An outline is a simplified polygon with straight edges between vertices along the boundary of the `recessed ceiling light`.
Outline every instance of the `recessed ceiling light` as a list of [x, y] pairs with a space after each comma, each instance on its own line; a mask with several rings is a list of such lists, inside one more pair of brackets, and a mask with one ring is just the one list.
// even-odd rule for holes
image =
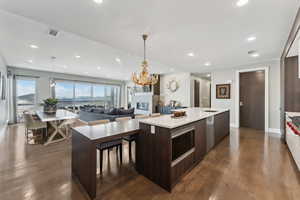
[[237, 8], [238, 7], [242, 7], [249, 3], [249, 0], [238, 0], [236, 3]]
[[116, 60], [115, 58], [116, 62], [120, 63], [121, 62], [120, 58], [116, 58]]
[[187, 54], [188, 56], [193, 57], [196, 55], [192, 52], [191, 52]]
[[96, 68], [99, 70], [103, 69], [99, 66]]
[[258, 53], [254, 53], [250, 56], [255, 57], [259, 57], [261, 55]]
[[26, 62], [30, 63], [33, 63], [33, 60], [29, 60]]
[[256, 37], [255, 36], [251, 36], [246, 39], [248, 40], [246, 41], [251, 42], [256, 40]]
[[76, 55], [75, 58], [80, 58], [82, 56]]
[[210, 77], [211, 77], [211, 74], [208, 74], [205, 76]]
[[103, 2], [103, 0], [93, 0], [94, 2], [98, 4], [102, 4]]
[[31, 43], [30, 48], [34, 49], [38, 49], [39, 47], [36, 45], [32, 44]]
[[211, 63], [209, 62], [205, 62], [204, 65], [207, 66], [211, 66]]
[[257, 51], [253, 50], [251, 51], [249, 51], [248, 54], [252, 57], [259, 57], [260, 55]]

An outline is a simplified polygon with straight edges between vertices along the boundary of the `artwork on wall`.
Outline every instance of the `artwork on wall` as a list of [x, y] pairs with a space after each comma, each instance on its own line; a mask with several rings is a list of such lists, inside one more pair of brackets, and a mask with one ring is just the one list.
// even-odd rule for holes
[[231, 85], [229, 84], [220, 84], [216, 85], [216, 98], [219, 99], [230, 99], [230, 89]]

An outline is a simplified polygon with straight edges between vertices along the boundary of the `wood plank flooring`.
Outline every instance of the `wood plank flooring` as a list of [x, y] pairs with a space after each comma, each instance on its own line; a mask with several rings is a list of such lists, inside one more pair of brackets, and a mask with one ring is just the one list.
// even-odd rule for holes
[[[183, 177], [182, 181], [175, 187], [172, 193], [167, 192], [137, 173], [134, 169], [134, 155], [131, 162], [129, 158], [127, 142], [123, 151], [123, 165], [121, 165], [115, 151], [110, 151], [110, 161], [107, 160], [107, 152], [105, 152], [103, 174], [102, 176], [98, 175], [97, 199], [110, 200], [207, 200], [282, 200], [300, 200], [300, 175], [285, 145], [277, 137], [270, 137], [263, 132], [247, 129], [233, 129], [228, 137], [205, 157], [199, 165]], [[80, 200], [88, 199], [86, 195], [75, 181], [71, 178], [71, 147], [70, 140], [48, 146], [36, 145], [25, 145], [24, 128], [21, 124], [9, 127], [6, 133], [0, 136], [0, 200], [7, 200]]]

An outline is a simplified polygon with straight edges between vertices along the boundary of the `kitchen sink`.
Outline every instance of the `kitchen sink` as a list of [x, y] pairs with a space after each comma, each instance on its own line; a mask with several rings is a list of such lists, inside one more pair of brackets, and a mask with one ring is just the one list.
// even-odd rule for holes
[[213, 110], [204, 110], [204, 112], [211, 112], [212, 113], [217, 112], [219, 111]]

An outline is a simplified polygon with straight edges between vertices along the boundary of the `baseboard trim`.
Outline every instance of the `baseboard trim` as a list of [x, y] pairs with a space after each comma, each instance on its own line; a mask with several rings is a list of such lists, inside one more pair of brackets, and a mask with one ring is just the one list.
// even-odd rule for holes
[[268, 131], [272, 136], [281, 137], [282, 137], [282, 134], [280, 129], [270, 128], [269, 127]]

